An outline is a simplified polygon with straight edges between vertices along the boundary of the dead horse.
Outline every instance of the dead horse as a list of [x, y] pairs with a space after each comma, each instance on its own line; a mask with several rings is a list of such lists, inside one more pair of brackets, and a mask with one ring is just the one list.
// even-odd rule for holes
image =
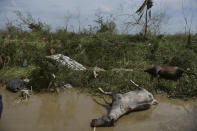
[[132, 83], [136, 85], [139, 89], [139, 90], [132, 91], [122, 94], [119, 93], [105, 92], [100, 88], [98, 89], [104, 94], [112, 96], [112, 101], [110, 109], [107, 115], [101, 117], [97, 119], [93, 119], [90, 124], [91, 127], [102, 127], [113, 126], [115, 121], [116, 121], [122, 116], [132, 111], [140, 110], [144, 110], [150, 108], [151, 105], [156, 104], [157, 104], [157, 102], [154, 98], [152, 94], [145, 89], [136, 84], [131, 80]]
[[197, 76], [195, 73], [186, 71], [183, 69], [179, 67], [175, 66], [165, 66], [167, 65], [159, 66], [160, 65], [149, 68], [145, 69], [144, 72], [146, 72], [150, 74], [155, 77], [159, 78], [163, 78], [168, 79], [175, 80], [179, 79], [182, 75], [184, 73], [186, 73], [188, 75], [194, 75], [196, 78]]

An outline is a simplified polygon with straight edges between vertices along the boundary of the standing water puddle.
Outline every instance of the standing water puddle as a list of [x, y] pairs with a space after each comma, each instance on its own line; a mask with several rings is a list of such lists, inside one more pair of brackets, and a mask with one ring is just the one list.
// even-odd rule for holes
[[[94, 131], [90, 126], [91, 119], [100, 117], [106, 113], [105, 108], [95, 102], [92, 97], [85, 93], [80, 93], [74, 89], [69, 89], [62, 93], [58, 94], [36, 94], [32, 95], [28, 102], [16, 103], [16, 99], [18, 95], [1, 88], [0, 92], [3, 96], [3, 101], [4, 107], [2, 117], [0, 121], [0, 131]], [[114, 127], [96, 128], [96, 131], [144, 131], [142, 130], [151, 131], [193, 131], [197, 130], [197, 99], [193, 100], [185, 101], [177, 99], [169, 99], [164, 96], [155, 96], [159, 103], [158, 105], [154, 106], [147, 110], [138, 112], [133, 112], [129, 114], [122, 117], [116, 122]], [[96, 98], [99, 102], [104, 103], [101, 98]]]

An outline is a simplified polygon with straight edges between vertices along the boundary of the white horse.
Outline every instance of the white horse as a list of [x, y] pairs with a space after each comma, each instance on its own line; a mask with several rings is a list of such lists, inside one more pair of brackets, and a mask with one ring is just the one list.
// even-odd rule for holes
[[91, 127], [96, 127], [113, 126], [115, 121], [123, 115], [132, 111], [140, 110], [144, 110], [150, 108], [151, 105], [159, 103], [154, 99], [154, 98], [152, 94], [145, 89], [136, 84], [131, 80], [132, 83], [136, 85], [139, 89], [140, 90], [131, 91], [127, 93], [122, 94], [118, 93], [106, 92], [99, 88], [100, 91], [105, 94], [108, 95], [112, 96], [112, 100], [111, 107], [108, 114], [97, 119], [93, 119], [91, 122]]

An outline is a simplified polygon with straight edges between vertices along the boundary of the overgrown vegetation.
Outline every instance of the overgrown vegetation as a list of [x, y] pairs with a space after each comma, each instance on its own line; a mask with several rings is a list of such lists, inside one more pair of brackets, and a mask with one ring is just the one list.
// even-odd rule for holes
[[[3, 67], [0, 71], [0, 79], [1, 83], [6, 83], [8, 80], [16, 78], [29, 78], [34, 90], [42, 91], [48, 89], [50, 81], [55, 81], [51, 88], [60, 87], [68, 82], [75, 87], [87, 88], [93, 91], [100, 87], [104, 88], [105, 90], [119, 92], [126, 92], [135, 88], [133, 86], [130, 82], [131, 79], [145, 88], [152, 92], [157, 88], [173, 96], [197, 96], [197, 82], [195, 77], [184, 75], [179, 81], [161, 80], [158, 85], [156, 78], [150, 78], [152, 77], [141, 70], [156, 65], [172, 65], [181, 67], [192, 72], [197, 73], [197, 35], [191, 34], [189, 48], [187, 42], [187, 36], [183, 34], [167, 35], [154, 35], [147, 38], [140, 34], [133, 35], [127, 34], [115, 34], [115, 24], [108, 22], [99, 21], [100, 27], [97, 32], [82, 32], [78, 33], [68, 32], [67, 29], [60, 29], [55, 32], [49, 32], [49, 30], [44, 29], [42, 23], [33, 21], [25, 21], [27, 25], [33, 24], [37, 28], [29, 28], [32, 29], [28, 31], [20, 30], [13, 26], [6, 31], [0, 31], [0, 55], [4, 61]], [[49, 55], [52, 48], [55, 49], [56, 53], [65, 55], [77, 61], [89, 69], [86, 71], [74, 71], [65, 67], [52, 64], [46, 60], [45, 56]], [[98, 77], [94, 78], [91, 68], [96, 66], [105, 69], [106, 71], [98, 73]], [[113, 68], [126, 68], [133, 69], [133, 71], [114, 71]], [[25, 60], [27, 63], [28, 67], [22, 67]], [[52, 76], [53, 72], [56, 76], [56, 80]]]

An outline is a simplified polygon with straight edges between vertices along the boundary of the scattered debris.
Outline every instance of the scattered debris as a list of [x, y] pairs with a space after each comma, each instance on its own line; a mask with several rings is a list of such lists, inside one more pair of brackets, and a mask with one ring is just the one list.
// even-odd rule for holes
[[101, 72], [105, 71], [105, 70], [96, 66], [96, 67], [93, 68], [93, 72], [94, 78], [97, 78], [98, 74], [96, 73]]
[[24, 80], [20, 79], [15, 79], [10, 81], [9, 81], [7, 85], [6, 84], [6, 89], [8, 89], [10, 91], [15, 92], [15, 93], [20, 91], [24, 89], [30, 89], [30, 87], [27, 81], [26, 83]]
[[17, 99], [16, 103], [20, 103], [28, 100], [32, 94], [32, 87], [31, 85], [31, 90], [27, 89], [23, 89], [18, 92], [19, 94], [18, 100], [17, 98], [16, 101]]
[[55, 80], [56, 77], [55, 74], [53, 72], [52, 76]]
[[72, 85], [71, 84], [68, 84], [64, 85], [64, 87], [70, 89], [68, 88], [72, 88]]
[[29, 83], [30, 80], [27, 78], [25, 78], [24, 81], [28, 83]]
[[56, 54], [58, 55], [45, 56], [48, 58], [54, 60], [58, 63], [64, 65], [66, 65], [70, 68], [74, 70], [86, 70], [86, 68], [82, 65], [74, 60], [73, 60], [67, 56], [65, 56], [61, 54]]
[[50, 55], [54, 55], [56, 52], [54, 48], [51, 48], [49, 52], [50, 52]]
[[93, 71], [94, 78], [97, 78], [98, 75], [96, 71]]
[[53, 89], [51, 88], [53, 84], [54, 86], [54, 82], [56, 78], [56, 77], [54, 73], [51, 74], [51, 75], [53, 78], [50, 82], [48, 86], [48, 90], [52, 92], [54, 92], [50, 89]]
[[92, 69], [97, 72], [101, 72], [105, 71], [105, 70], [96, 66]]
[[22, 91], [21, 89], [19, 96], [25, 99], [26, 101], [28, 97], [29, 98], [31, 94], [30, 92], [31, 91], [27, 89], [23, 89]]
[[27, 67], [28, 66], [27, 61], [27, 59], [24, 59], [24, 61], [22, 67]]
[[134, 70], [132, 69], [120, 68], [113, 68], [112, 71], [126, 71], [130, 72]]
[[67, 89], [73, 88], [71, 84], [66, 84], [62, 86], [61, 89], [64, 89], [62, 90]]

